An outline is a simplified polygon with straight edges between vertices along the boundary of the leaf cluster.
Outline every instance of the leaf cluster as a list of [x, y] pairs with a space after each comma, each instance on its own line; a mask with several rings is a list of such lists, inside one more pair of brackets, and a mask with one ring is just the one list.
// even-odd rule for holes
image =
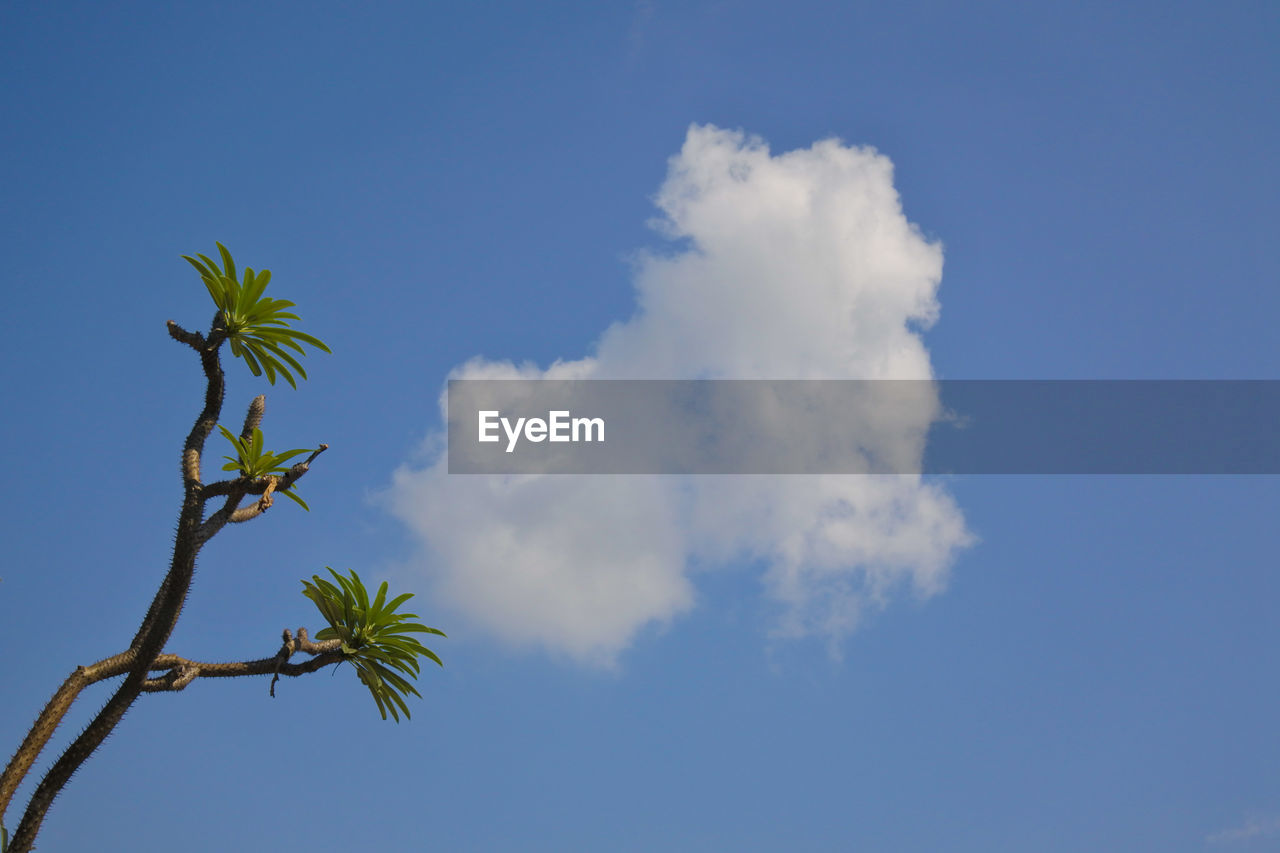
[[313, 574], [312, 582], [303, 581], [305, 595], [313, 601], [330, 626], [316, 634], [317, 641], [340, 639], [342, 655], [355, 667], [362, 682], [368, 687], [384, 721], [389, 713], [398, 723], [400, 711], [408, 719], [411, 713], [403, 698], [409, 694], [422, 697], [406, 677], [417, 680], [420, 670], [418, 656], [426, 657], [443, 667], [441, 659], [418, 640], [414, 634], [423, 633], [446, 636], [442, 631], [411, 621], [419, 618], [416, 614], [395, 612], [414, 595], [406, 592], [387, 602], [388, 583], [382, 582], [372, 602], [365, 586], [353, 569], [347, 578], [326, 566], [337, 585]]
[[[284, 474], [290, 470], [283, 463], [301, 454], [313, 452], [313, 449], [293, 449], [277, 454], [263, 449], [263, 435], [260, 429], [255, 427], [247, 440], [233, 433], [224, 426], [217, 425], [222, 434], [235, 448], [236, 456], [223, 456], [228, 462], [221, 467], [225, 471], [239, 471], [242, 476], [253, 479]], [[295, 489], [291, 486], [280, 491], [297, 503], [305, 510], [309, 511], [309, 506], [296, 494]]]
[[289, 322], [301, 319], [286, 310], [295, 306], [291, 301], [266, 297], [263, 293], [272, 276], [269, 270], [244, 269], [242, 282], [237, 280], [237, 269], [230, 253], [221, 243], [216, 243], [222, 262], [221, 268], [206, 255], [183, 256], [198, 272], [220, 313], [232, 354], [243, 359], [255, 376], [265, 374], [273, 386], [278, 373], [294, 388], [297, 384], [290, 369], [306, 380], [306, 372], [290, 350], [300, 355], [306, 355], [303, 343], [327, 352], [332, 352], [322, 341], [306, 333], [290, 328]]

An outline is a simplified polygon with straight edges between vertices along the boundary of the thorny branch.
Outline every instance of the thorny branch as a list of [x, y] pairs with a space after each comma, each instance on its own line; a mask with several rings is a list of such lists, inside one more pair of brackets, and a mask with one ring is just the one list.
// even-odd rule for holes
[[[301, 628], [296, 640], [286, 630], [284, 645], [274, 657], [237, 663], [201, 663], [161, 653], [178, 620], [192, 580], [196, 557], [205, 543], [230, 521], [244, 521], [261, 514], [270, 505], [272, 492], [289, 488], [328, 446], [324, 445], [281, 477], [243, 478], [204, 485], [200, 477], [203, 448], [221, 413], [225, 391], [225, 380], [218, 353], [228, 334], [221, 311], [214, 318], [207, 336], [186, 330], [172, 321], [167, 322], [169, 336], [197, 352], [207, 381], [204, 406], [185, 441], [181, 461], [184, 493], [171, 564], [128, 650], [87, 667], [77, 667], [48, 702], [0, 777], [0, 818], [4, 815], [12, 796], [82, 690], [95, 682], [124, 674], [124, 681], [89, 725], [62, 754], [39, 783], [9, 843], [8, 853], [28, 853], [51, 803], [81, 765], [105, 739], [142, 692], [181, 690], [197, 677], [224, 677], [273, 673], [271, 693], [280, 674], [297, 676], [343, 659], [335, 641], [312, 643]], [[242, 435], [250, 435], [262, 418], [265, 398], [258, 396], [249, 406]], [[205, 519], [205, 503], [223, 495], [227, 500], [222, 508]], [[261, 497], [247, 512], [240, 511], [239, 502], [251, 494]], [[297, 664], [287, 662], [296, 650], [314, 655], [310, 660]], [[148, 677], [155, 670], [168, 670], [163, 676]]]
[[[171, 654], [161, 654], [153, 663], [152, 670], [169, 670], [165, 675], [149, 679], [144, 683], [143, 692], [155, 692], [181, 690], [194, 679], [200, 677], [236, 677], [273, 674], [268, 693], [274, 698], [274, 686], [280, 675], [294, 677], [316, 671], [331, 664], [344, 660], [340, 640], [330, 640], [317, 643], [310, 641], [305, 628], [299, 628], [296, 639], [287, 628], [283, 633], [283, 646], [273, 657], [241, 662], [219, 663], [206, 663], [193, 661]], [[289, 659], [296, 651], [312, 655], [311, 659], [300, 663], [289, 663]]]

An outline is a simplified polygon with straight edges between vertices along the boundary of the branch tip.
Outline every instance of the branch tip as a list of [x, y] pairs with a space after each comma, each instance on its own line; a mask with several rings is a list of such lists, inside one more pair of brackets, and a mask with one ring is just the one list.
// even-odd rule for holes
[[167, 320], [166, 325], [169, 335], [178, 342], [183, 343], [198, 351], [202, 350], [205, 342], [203, 336], [198, 333], [189, 332], [171, 320]]
[[242, 440], [247, 440], [252, 436], [253, 430], [259, 427], [265, 410], [265, 395], [258, 395], [250, 403], [247, 411], [241, 435]]

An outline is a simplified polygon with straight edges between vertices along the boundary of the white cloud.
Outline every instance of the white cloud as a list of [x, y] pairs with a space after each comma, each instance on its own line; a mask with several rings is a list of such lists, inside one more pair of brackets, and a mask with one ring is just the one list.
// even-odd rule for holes
[[1253, 816], [1239, 826], [1222, 830], [1207, 837], [1205, 842], [1212, 844], [1234, 843], [1251, 841], [1258, 838], [1269, 837], [1280, 835], [1280, 817], [1272, 816]]
[[[781, 604], [777, 634], [828, 636], [836, 647], [868, 608], [881, 608], [899, 586], [927, 596], [942, 589], [954, 553], [971, 541], [958, 508], [944, 491], [915, 477], [449, 477], [439, 457], [425, 468], [403, 467], [395, 474], [389, 504], [424, 544], [420, 563], [437, 596], [503, 638], [608, 666], [645, 625], [667, 623], [695, 603], [688, 564], [764, 562], [766, 590]], [[846, 146], [833, 139], [775, 157], [761, 140], [708, 126], [692, 126], [656, 198], [659, 230], [683, 246], [669, 254], [643, 253], [636, 260], [637, 313], [603, 332], [591, 357], [538, 369], [476, 359], [454, 370], [453, 378], [932, 378], [931, 366], [918, 331], [935, 321], [943, 254], [903, 216], [889, 160], [871, 149]]]

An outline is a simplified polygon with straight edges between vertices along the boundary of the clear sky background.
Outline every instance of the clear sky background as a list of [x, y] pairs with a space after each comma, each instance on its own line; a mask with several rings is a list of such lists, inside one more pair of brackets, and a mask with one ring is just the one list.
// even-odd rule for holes
[[[287, 504], [206, 548], [172, 652], [208, 660], [272, 655], [283, 627], [320, 625], [298, 582], [330, 564], [419, 593], [415, 610], [448, 633], [408, 723], [383, 722], [349, 669], [282, 683], [270, 700], [266, 679], [198, 682], [183, 693], [145, 697], [56, 803], [39, 841], [47, 851], [391, 848], [461, 850], [1259, 851], [1280, 849], [1280, 701], [1275, 477], [970, 477], [925, 483], [904, 498], [837, 483], [816, 497], [743, 481], [670, 495], [625, 478], [523, 493], [435, 474], [442, 383], [461, 364], [575, 364], [594, 375], [851, 375], [906, 361], [944, 378], [1279, 378], [1279, 9], [1272, 3], [655, 3], [245, 4], [6, 3], [0, 6], [0, 236], [6, 309], [0, 316], [0, 437], [3, 441], [0, 733], [6, 755], [67, 672], [125, 647], [165, 569], [179, 497], [178, 450], [203, 395], [197, 361], [165, 335], [164, 320], [205, 327], [213, 307], [181, 255], [229, 246], [240, 263], [273, 270], [272, 287], [335, 352], [307, 360], [312, 379], [295, 392], [229, 364], [228, 423], [255, 393], [268, 392], [266, 436], [273, 447], [332, 445], [300, 486], [312, 513]], [[814, 546], [808, 516], [834, 503], [856, 504], [842, 547]], [[86, 695], [57, 748], [106, 700], [106, 685]], [[785, 201], [798, 195], [826, 200], [803, 216]], [[814, 333], [813, 316], [844, 318]]]

